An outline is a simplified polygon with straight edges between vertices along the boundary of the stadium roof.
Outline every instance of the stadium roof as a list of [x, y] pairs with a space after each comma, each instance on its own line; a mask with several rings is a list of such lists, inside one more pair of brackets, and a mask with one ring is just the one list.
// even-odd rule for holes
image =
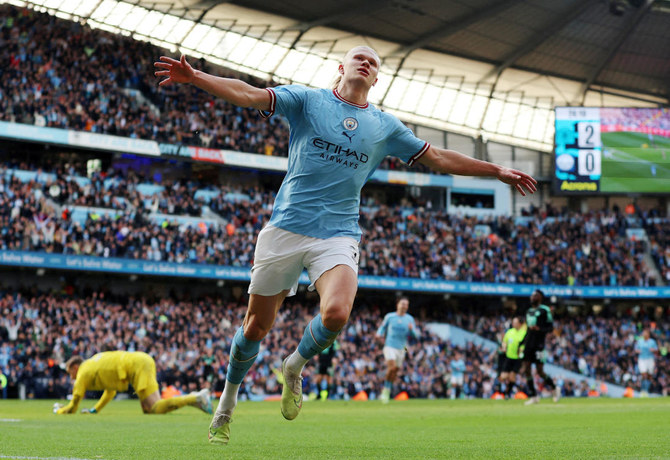
[[[297, 24], [292, 26], [303, 30], [320, 24], [362, 35], [379, 38], [400, 45], [391, 55], [402, 56], [421, 48], [489, 63], [494, 66], [482, 79], [494, 79], [497, 74], [510, 66], [546, 75], [560, 76], [581, 82], [585, 87], [604, 86], [670, 98], [670, 1], [546, 0], [395, 0], [391, 1], [357, 0], [344, 2], [340, 0], [287, 0], [270, 2], [261, 0], [236, 0], [229, 3], [296, 19]], [[217, 8], [223, 11], [225, 2], [187, 0], [181, 2], [184, 8], [217, 3]]]
[[371, 94], [371, 101], [409, 121], [548, 151], [553, 141], [553, 107], [564, 105], [618, 106], [654, 106], [670, 104], [670, 0], [279, 0], [133, 0], [125, 3], [114, 0], [8, 0], [16, 4], [42, 5], [49, 10], [88, 19], [90, 25], [127, 33], [232, 67], [281, 81], [326, 87], [334, 75], [338, 60], [350, 47], [363, 43], [376, 48], [383, 60], [380, 82]]

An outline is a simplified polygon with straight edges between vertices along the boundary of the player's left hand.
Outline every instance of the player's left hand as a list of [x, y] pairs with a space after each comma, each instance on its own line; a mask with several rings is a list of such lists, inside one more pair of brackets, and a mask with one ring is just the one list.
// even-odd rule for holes
[[97, 412], [95, 408], [91, 408], [89, 409], [82, 409], [81, 412], [83, 414], [97, 414]]
[[526, 196], [526, 191], [533, 193], [537, 190], [536, 185], [537, 185], [537, 181], [529, 175], [521, 171], [504, 167], [501, 167], [497, 175], [497, 179], [504, 183], [514, 186], [515, 189], [520, 192], [522, 196]]

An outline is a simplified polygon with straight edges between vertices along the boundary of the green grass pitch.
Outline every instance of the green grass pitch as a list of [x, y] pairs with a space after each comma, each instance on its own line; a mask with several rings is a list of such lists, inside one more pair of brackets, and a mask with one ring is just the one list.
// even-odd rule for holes
[[206, 441], [210, 416], [190, 407], [165, 415], [142, 415], [138, 401], [112, 401], [101, 414], [58, 416], [51, 414], [52, 401], [20, 401], [0, 400], [0, 458], [137, 459], [328, 459], [353, 459], [366, 458], [397, 459], [508, 458], [512, 459], [653, 458], [670, 458], [670, 398], [632, 399], [563, 399], [557, 405], [547, 399], [534, 406], [524, 406], [522, 401], [457, 400], [411, 400], [383, 405], [377, 401], [361, 402], [318, 401], [306, 403], [300, 416], [291, 422], [282, 419], [278, 402], [239, 403], [231, 429], [231, 443], [227, 446], [212, 446]]
[[[649, 137], [645, 134], [629, 132], [601, 133], [603, 149], [610, 151], [610, 156], [602, 155], [602, 174], [600, 182], [600, 192], [625, 193], [631, 192], [644, 193], [670, 193], [670, 139], [659, 136], [654, 136], [655, 148], [650, 145]], [[656, 174], [652, 173], [652, 167]]]

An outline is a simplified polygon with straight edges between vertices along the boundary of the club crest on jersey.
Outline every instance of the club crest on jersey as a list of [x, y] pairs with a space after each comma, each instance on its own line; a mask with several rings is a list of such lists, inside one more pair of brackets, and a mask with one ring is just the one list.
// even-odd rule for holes
[[358, 123], [356, 119], [351, 117], [348, 117], [343, 120], [343, 124], [344, 128], [350, 131], [354, 130], [358, 127]]

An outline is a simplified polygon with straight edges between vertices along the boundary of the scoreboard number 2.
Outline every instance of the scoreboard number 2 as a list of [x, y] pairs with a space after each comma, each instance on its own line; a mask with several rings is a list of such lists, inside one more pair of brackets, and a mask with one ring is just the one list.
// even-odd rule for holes
[[578, 147], [587, 149], [602, 147], [600, 132], [600, 123], [591, 121], [587, 122], [577, 122], [578, 140]]
[[578, 174], [581, 176], [601, 175], [601, 150], [579, 150], [578, 155]]

